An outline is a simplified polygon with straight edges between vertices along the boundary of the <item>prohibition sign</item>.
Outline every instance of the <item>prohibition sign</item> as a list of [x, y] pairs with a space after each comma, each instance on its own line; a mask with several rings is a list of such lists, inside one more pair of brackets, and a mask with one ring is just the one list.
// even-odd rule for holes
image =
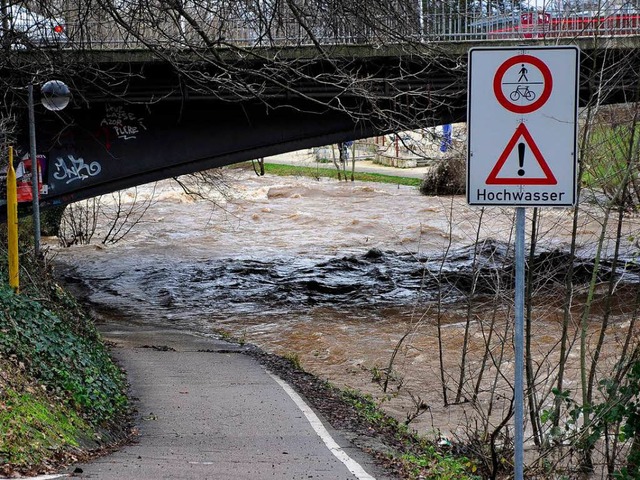
[[[494, 93], [499, 103], [506, 109], [514, 113], [521, 114], [531, 113], [542, 107], [547, 101], [551, 94], [553, 86], [553, 82], [551, 73], [548, 67], [543, 61], [536, 57], [529, 55], [518, 55], [508, 59], [500, 65], [495, 74], [493, 84]], [[502, 89], [503, 79], [507, 70], [517, 64], [530, 64], [536, 67], [542, 75], [544, 84], [543, 89], [537, 100], [527, 105], [518, 105], [505, 96]]]

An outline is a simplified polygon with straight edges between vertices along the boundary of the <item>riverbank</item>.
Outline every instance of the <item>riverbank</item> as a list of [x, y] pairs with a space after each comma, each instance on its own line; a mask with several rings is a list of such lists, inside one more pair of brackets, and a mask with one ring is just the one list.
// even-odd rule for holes
[[[4, 313], [0, 318], [0, 475], [10, 476], [54, 472], [62, 465], [103, 453], [128, 438], [128, 406], [125, 375], [112, 361], [105, 346], [92, 321], [72, 297], [52, 280], [44, 268], [44, 261], [32, 265], [23, 257], [21, 294], [17, 294], [5, 283], [0, 284], [0, 304]], [[2, 276], [6, 279], [6, 270], [0, 269]]]
[[[350, 160], [345, 166], [346, 173], [350, 176], [352, 165], [356, 173], [371, 174], [389, 177], [403, 177], [417, 179], [422, 179], [424, 176], [432, 171], [432, 167], [421, 167], [401, 168], [379, 164], [374, 162], [370, 159], [357, 159], [354, 166]], [[335, 165], [327, 161], [319, 161], [316, 157], [312, 150], [302, 150], [273, 156], [264, 158], [265, 163], [289, 165], [314, 169], [327, 169], [336, 171]]]
[[[317, 179], [321, 178], [338, 179], [340, 174], [340, 180], [351, 180], [352, 172], [350, 171], [345, 172], [341, 170], [340, 173], [337, 169], [327, 167], [325, 163], [322, 167], [303, 166], [305, 165], [285, 163], [265, 163], [265, 173], [280, 176], [303, 176]], [[367, 172], [358, 170], [353, 172], [353, 181], [385, 183], [408, 186], [419, 187], [421, 183], [421, 179], [413, 176], [391, 175], [387, 173]]]

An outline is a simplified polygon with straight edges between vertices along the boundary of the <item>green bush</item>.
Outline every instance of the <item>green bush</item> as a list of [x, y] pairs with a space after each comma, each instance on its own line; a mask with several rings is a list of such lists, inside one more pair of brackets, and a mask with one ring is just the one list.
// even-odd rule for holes
[[594, 428], [598, 434], [608, 431], [612, 425], [618, 426], [616, 433], [619, 441], [628, 443], [629, 447], [626, 454], [626, 460], [617, 458], [622, 465], [613, 473], [613, 478], [623, 480], [640, 479], [640, 360], [636, 358], [631, 365], [622, 384], [610, 379], [599, 382], [607, 396], [607, 401], [594, 407], [595, 416], [598, 420]]

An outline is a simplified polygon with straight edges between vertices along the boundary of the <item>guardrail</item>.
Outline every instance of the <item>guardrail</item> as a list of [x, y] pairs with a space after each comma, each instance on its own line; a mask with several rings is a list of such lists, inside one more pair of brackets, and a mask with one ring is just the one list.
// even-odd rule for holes
[[178, 48], [202, 47], [211, 45], [249, 47], [367, 44], [380, 45], [411, 41], [424, 43], [458, 41], [547, 39], [574, 37], [640, 35], [640, 12], [613, 8], [587, 13], [531, 11], [487, 15], [475, 13], [460, 13], [454, 8], [442, 8], [436, 11], [425, 11], [419, 16], [412, 19], [391, 17], [371, 17], [363, 21], [353, 18], [338, 17], [310, 22], [303, 28], [298, 21], [286, 18], [270, 23], [267, 28], [264, 22], [255, 22], [245, 18], [217, 19], [207, 24], [205, 30], [198, 32], [188, 26], [169, 22], [150, 25], [139, 24], [136, 31], [132, 31], [112, 21], [97, 21], [67, 24], [66, 31], [69, 46], [93, 49], [136, 49], [151, 45]]

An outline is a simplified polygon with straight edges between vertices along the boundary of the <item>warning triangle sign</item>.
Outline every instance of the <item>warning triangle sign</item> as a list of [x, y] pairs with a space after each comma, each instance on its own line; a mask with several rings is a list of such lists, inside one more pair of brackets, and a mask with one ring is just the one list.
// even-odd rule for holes
[[[521, 123], [518, 127], [495, 165], [486, 180], [486, 184], [491, 185], [555, 185], [558, 183], [556, 179], [524, 123]], [[507, 169], [516, 172], [499, 176], [508, 159], [510, 159], [509, 165], [513, 168]], [[531, 163], [535, 158], [535, 163], [532, 169]], [[533, 159], [531, 157], [533, 153]], [[517, 168], [515, 168], [517, 162]]]

